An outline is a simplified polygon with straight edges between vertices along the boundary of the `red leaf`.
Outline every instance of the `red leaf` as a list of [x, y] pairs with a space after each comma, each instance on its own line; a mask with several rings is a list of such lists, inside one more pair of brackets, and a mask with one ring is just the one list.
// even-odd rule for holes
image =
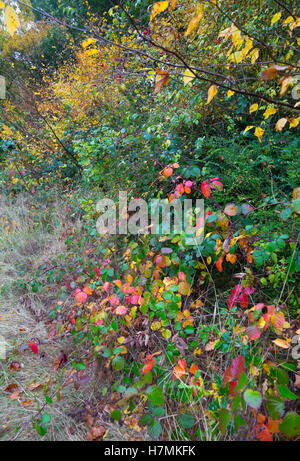
[[38, 347], [35, 343], [31, 342], [30, 344], [29, 342], [29, 346], [34, 354], [38, 354]]
[[205, 197], [209, 197], [211, 194], [210, 185], [209, 185], [207, 180], [205, 181], [201, 184], [201, 190], [204, 196]]
[[259, 338], [261, 335], [261, 330], [256, 326], [248, 326], [250, 327], [246, 328], [246, 331], [245, 331], [247, 335], [251, 340], [255, 340]]
[[222, 272], [223, 268], [222, 270], [223, 256], [220, 256], [216, 263], [216, 266], [219, 272]]
[[249, 301], [247, 295], [244, 293], [239, 296], [239, 302], [241, 307], [246, 308], [248, 307]]
[[240, 375], [246, 370], [245, 365], [245, 361], [243, 356], [241, 355], [240, 355], [236, 357], [232, 362], [231, 368], [232, 372], [234, 378], [239, 379]]
[[143, 368], [143, 373], [146, 374], [150, 372], [154, 365], [154, 361], [151, 357], [150, 359], [146, 360], [148, 359], [145, 360], [145, 364]]

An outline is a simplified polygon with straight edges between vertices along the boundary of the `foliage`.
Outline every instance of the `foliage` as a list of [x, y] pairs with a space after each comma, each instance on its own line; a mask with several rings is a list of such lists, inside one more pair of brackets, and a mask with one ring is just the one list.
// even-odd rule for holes
[[[48, 274], [52, 282], [59, 287], [60, 295], [56, 308], [49, 313], [49, 320], [58, 337], [68, 334], [74, 339], [74, 358], [64, 372], [76, 389], [82, 386], [91, 367], [97, 366], [109, 373], [110, 387], [102, 389], [106, 412], [117, 423], [123, 423], [138, 433], [146, 429], [150, 438], [177, 440], [275, 440], [299, 437], [299, 372], [293, 346], [299, 337], [297, 276], [299, 272], [299, 164], [297, 159], [299, 114], [296, 49], [300, 42], [295, 33], [300, 24], [294, 10], [275, 1], [251, 2], [193, 2], [182, 0], [166, 2], [127, 2], [107, 8], [98, 2], [43, 2], [33, 1], [36, 29], [15, 27], [24, 20], [8, 9], [6, 26], [15, 43], [7, 38], [0, 64], [4, 74], [12, 66], [7, 99], [1, 102], [1, 188], [11, 197], [21, 193], [41, 194], [55, 185], [68, 192], [67, 214], [82, 221], [81, 232], [67, 228], [63, 234], [66, 247], [62, 267]], [[98, 236], [96, 228], [98, 198], [109, 197], [117, 202], [121, 190], [127, 190], [129, 198], [166, 199], [171, 205], [186, 198], [204, 198], [205, 218], [194, 223], [203, 240], [196, 248], [186, 246], [187, 234]], [[12, 289], [38, 292], [44, 288], [37, 274], [30, 285], [20, 283]], [[50, 420], [47, 413], [34, 419], [34, 428], [44, 437]], [[88, 440], [104, 438], [103, 425], [90, 427]], [[72, 193], [73, 185], [80, 184], [85, 196]], [[32, 354], [39, 355], [38, 343], [29, 343]], [[60, 401], [64, 385], [59, 385], [54, 397]], [[45, 387], [45, 404], [55, 405]], [[43, 22], [48, 17], [56, 21], [55, 27]]]

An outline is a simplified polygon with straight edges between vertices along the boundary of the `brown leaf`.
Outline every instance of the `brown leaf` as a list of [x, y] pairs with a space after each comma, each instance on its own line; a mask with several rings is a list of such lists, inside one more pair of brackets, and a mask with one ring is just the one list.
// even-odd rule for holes
[[154, 93], [159, 93], [162, 89], [163, 87], [168, 85], [170, 78], [170, 76], [168, 72], [167, 71], [163, 71], [158, 68], [156, 70], [157, 73], [155, 85], [155, 89]]
[[91, 427], [91, 428], [87, 433], [87, 439], [90, 441], [96, 440], [100, 438], [105, 434], [105, 430], [103, 426], [93, 426], [95, 427]]
[[263, 71], [260, 75], [264, 80], [270, 80], [275, 78], [278, 74], [278, 72], [274, 65], [272, 66]]

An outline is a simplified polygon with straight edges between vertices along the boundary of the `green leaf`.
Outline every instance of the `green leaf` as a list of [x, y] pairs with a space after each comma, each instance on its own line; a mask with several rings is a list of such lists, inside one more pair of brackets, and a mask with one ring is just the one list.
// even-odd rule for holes
[[287, 437], [292, 438], [300, 435], [300, 415], [294, 412], [291, 412], [287, 413], [279, 427], [280, 432], [287, 436]]
[[156, 417], [160, 417], [164, 416], [165, 412], [165, 409], [162, 407], [154, 407], [151, 409], [152, 415]]
[[112, 361], [112, 366], [114, 370], [123, 370], [125, 365], [125, 361], [123, 357], [119, 356], [115, 357], [114, 358]]
[[221, 434], [224, 435], [226, 431], [226, 429], [231, 417], [229, 410], [225, 409], [221, 409], [219, 412], [219, 422]]
[[156, 405], [163, 405], [164, 403], [164, 396], [163, 392], [161, 388], [157, 386], [152, 386], [147, 389], [147, 394], [151, 402]]
[[279, 391], [282, 396], [287, 399], [295, 400], [299, 398], [298, 395], [297, 395], [290, 391], [287, 387], [283, 385], [279, 385], [278, 388]]
[[149, 423], [152, 419], [152, 418], [150, 414], [145, 414], [141, 417], [140, 421], [140, 425], [143, 426], [144, 426]]
[[270, 397], [266, 402], [266, 407], [268, 411], [271, 418], [275, 420], [281, 418], [284, 412], [285, 404], [284, 406], [284, 401], [277, 397]]
[[245, 402], [252, 408], [257, 409], [259, 408], [262, 402], [262, 397], [259, 391], [254, 391], [250, 389], [247, 389], [243, 394]]
[[238, 384], [235, 389], [235, 391], [243, 389], [248, 383], [248, 379], [246, 374], [245, 372], [241, 372], [243, 373], [241, 374], [239, 379]]
[[180, 424], [186, 429], [188, 429], [194, 426], [195, 422], [193, 415], [192, 415], [188, 413], [183, 413], [185, 414], [180, 414], [177, 419], [178, 419], [179, 424]]
[[122, 417], [122, 414], [120, 410], [113, 410], [111, 414], [111, 417], [113, 420], [120, 421]]
[[148, 428], [148, 433], [150, 437], [154, 438], [158, 438], [162, 432], [162, 427], [160, 423], [156, 420], [152, 420], [149, 425]]
[[51, 421], [51, 416], [47, 414], [43, 414], [42, 417], [42, 422], [45, 424]]

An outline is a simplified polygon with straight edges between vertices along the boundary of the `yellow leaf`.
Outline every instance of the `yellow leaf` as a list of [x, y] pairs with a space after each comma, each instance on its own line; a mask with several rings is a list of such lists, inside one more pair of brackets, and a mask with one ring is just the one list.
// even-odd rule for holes
[[282, 78], [281, 86], [280, 97], [282, 97], [285, 93], [288, 87], [293, 81], [293, 77], [289, 76]]
[[247, 134], [245, 133], [254, 127], [255, 126], [247, 126], [244, 131], [243, 134]]
[[265, 120], [266, 120], [272, 115], [276, 113], [279, 110], [273, 107], [268, 107], [263, 114]]
[[261, 127], [257, 127], [255, 130], [254, 136], [255, 134], [256, 138], [257, 136], [260, 142], [261, 142], [264, 132], [264, 131]]
[[281, 11], [277, 13], [272, 17], [271, 21], [271, 25], [275, 24], [281, 17], [282, 14]]
[[291, 16], [290, 16], [284, 20], [283, 25], [286, 25], [294, 21], [293, 17]]
[[14, 34], [19, 25], [18, 19], [14, 9], [10, 6], [7, 6], [5, 9], [4, 18], [4, 22], [7, 29], [10, 35], [13, 37]]
[[92, 38], [89, 38], [85, 40], [81, 43], [81, 45], [84, 49], [88, 47], [89, 45], [97, 43], [96, 42], [96, 40]]
[[161, 322], [157, 321], [156, 321], [152, 323], [151, 326], [151, 330], [155, 331], [160, 329], [162, 325]]
[[169, 6], [169, 2], [167, 1], [161, 1], [156, 3], [155, 3], [152, 8], [150, 18], [150, 22], [161, 12], [165, 11], [168, 7]]
[[228, 90], [227, 95], [228, 99], [229, 98], [233, 95], [235, 94], [235, 92], [231, 90]]
[[293, 117], [289, 119], [290, 128], [292, 128], [297, 127], [300, 122], [300, 117], [294, 118]]
[[281, 131], [284, 127], [287, 122], [287, 119], [286, 118], [282, 118], [278, 120], [276, 124], [276, 131]]
[[184, 85], [185, 85], [189, 83], [195, 78], [195, 74], [188, 69], [186, 69], [186, 71], [184, 73], [184, 79], [183, 77]]
[[209, 88], [208, 93], [208, 98], [206, 103], [204, 104], [208, 105], [215, 96], [216, 95], [218, 90], [217, 89], [216, 85], [213, 85]]
[[197, 17], [192, 18], [185, 33], [185, 37], [187, 36], [196, 28], [203, 16], [203, 12], [200, 12]]
[[170, 6], [170, 10], [173, 10], [176, 6], [177, 0], [171, 0]]
[[249, 112], [250, 114], [256, 111], [257, 111], [258, 107], [258, 105], [256, 102], [254, 105], [253, 103], [250, 107]]
[[288, 342], [282, 339], [278, 338], [277, 339], [272, 341], [273, 343], [279, 347], [284, 349], [288, 349], [290, 346]]
[[168, 72], [166, 71], [161, 71], [160, 69], [156, 69], [157, 73], [155, 85], [155, 89], [154, 93], [157, 93], [161, 91], [163, 87], [164, 86], [168, 85], [170, 78], [170, 76]]
[[251, 58], [251, 63], [253, 64], [255, 63], [259, 56], [259, 50], [258, 48], [254, 48], [256, 49], [252, 50], [250, 54]]
[[5, 4], [1, 1], [0, 2], [0, 8], [5, 8]]

